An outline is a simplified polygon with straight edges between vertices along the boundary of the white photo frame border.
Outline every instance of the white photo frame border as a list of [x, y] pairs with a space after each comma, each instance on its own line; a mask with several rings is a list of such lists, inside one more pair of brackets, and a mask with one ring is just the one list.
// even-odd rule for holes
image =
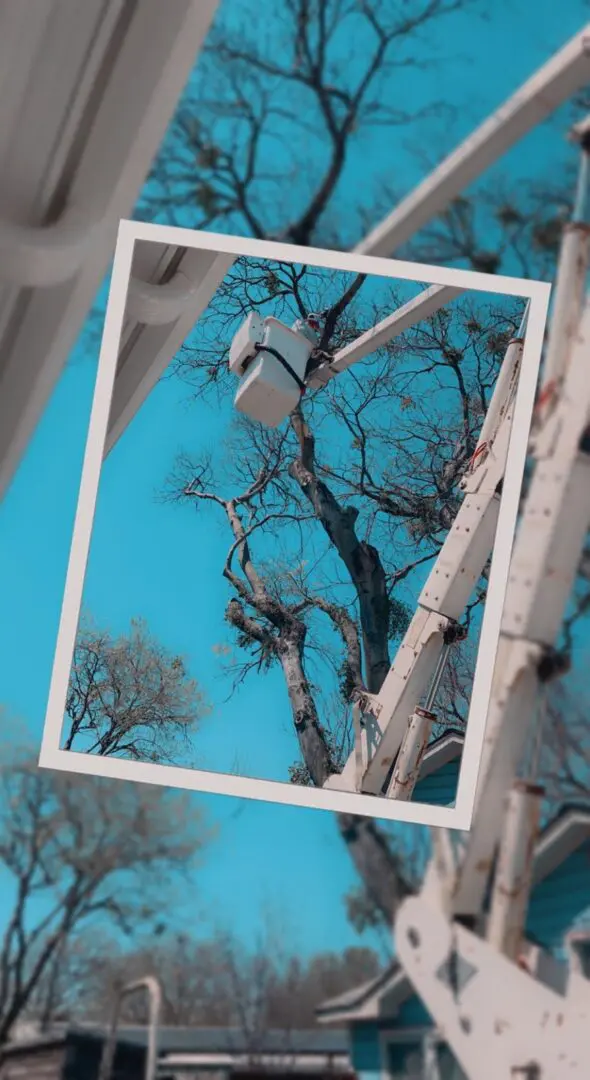
[[[503, 607], [508, 578], [551, 291], [549, 283], [377, 257], [297, 246], [123, 219], [119, 225], [80, 485], [39, 759], [39, 767], [213, 794], [219, 794], [410, 823], [469, 831], [472, 820]], [[234, 255], [302, 263], [344, 271], [520, 297], [530, 301], [507, 463], [478, 650], [455, 803], [451, 808], [399, 801], [377, 796], [293, 785], [288, 782], [252, 778], [169, 765], [98, 756], [81, 751], [63, 750], [60, 745], [64, 710], [80, 614], [109, 419], [135, 242], [145, 241]]]

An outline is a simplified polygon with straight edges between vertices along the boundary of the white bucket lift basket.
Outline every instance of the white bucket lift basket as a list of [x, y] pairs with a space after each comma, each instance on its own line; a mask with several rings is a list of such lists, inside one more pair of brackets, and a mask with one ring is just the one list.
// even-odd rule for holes
[[252, 312], [237, 332], [230, 347], [229, 368], [240, 380], [234, 403], [237, 410], [271, 428], [278, 427], [293, 411], [300, 401], [307, 366], [314, 344], [309, 338], [272, 317], [262, 318], [257, 312]]

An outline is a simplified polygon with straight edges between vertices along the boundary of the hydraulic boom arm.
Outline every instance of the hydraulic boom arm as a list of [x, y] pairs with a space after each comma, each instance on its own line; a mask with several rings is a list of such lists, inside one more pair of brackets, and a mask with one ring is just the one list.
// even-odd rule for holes
[[564, 670], [564, 662], [555, 648], [590, 524], [590, 296], [584, 301], [588, 261], [589, 231], [584, 214], [588, 166], [587, 147], [583, 147], [580, 184], [575, 215], [565, 234], [558, 275], [544, 387], [539, 396], [538, 421], [533, 441], [535, 464], [513, 552], [471, 831], [455, 844], [449, 833], [435, 835], [435, 852], [420, 895], [403, 902], [395, 927], [397, 953], [416, 989], [470, 1080], [579, 1080], [590, 1075], [590, 982], [574, 970], [558, 975], [540, 949], [533, 955], [524, 934], [531, 870], [531, 856], [543, 791], [535, 780], [542, 723], [537, 715], [547, 681]]

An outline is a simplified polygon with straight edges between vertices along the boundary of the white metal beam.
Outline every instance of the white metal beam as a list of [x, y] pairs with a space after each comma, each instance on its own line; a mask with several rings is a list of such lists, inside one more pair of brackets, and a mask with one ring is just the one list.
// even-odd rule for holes
[[392, 314], [381, 321], [335, 354], [330, 363], [321, 366], [310, 378], [309, 384], [312, 388], [324, 385], [332, 378], [360, 360], [370, 355], [397, 336], [428, 318], [456, 297], [462, 294], [465, 290], [459, 287], [443, 286], [431, 286], [423, 291]]
[[[493, 546], [500, 503], [498, 485], [504, 475], [511, 429], [515, 393], [522, 355], [525, 315], [519, 336], [509, 343], [492, 398], [488, 415], [496, 418], [496, 429], [490, 428], [487, 415], [481, 428], [493, 447], [472, 460], [472, 470], [465, 477], [462, 486], [465, 497], [419, 597], [417, 608], [378, 695], [368, 697], [364, 727], [355, 724], [355, 747], [341, 773], [330, 777], [323, 786], [336, 790], [360, 790], [369, 794], [379, 795], [404, 742], [408, 724], [437, 671], [445, 634], [461, 616]], [[390, 789], [392, 797], [399, 795], [399, 786], [395, 782]], [[425, 708], [430, 712], [433, 702], [429, 701]]]
[[590, 1020], [590, 1003], [587, 990], [574, 998], [569, 985], [564, 994], [534, 978], [459, 923], [450, 924], [442, 908], [420, 895], [404, 901], [396, 918], [395, 931], [396, 953], [411, 983], [466, 1075], [471, 1080], [508, 1080], [512, 1078], [547, 1080], [584, 1080], [588, 1075], [588, 1027]]
[[129, 283], [126, 314], [146, 326], [154, 326], [169, 325], [182, 315], [193, 301], [200, 287], [200, 279], [191, 281], [182, 270], [178, 270], [171, 279], [161, 284], [155, 284], [132, 277]]
[[[234, 261], [233, 256], [197, 249], [187, 249], [182, 255], [173, 278], [165, 283], [145, 282], [136, 277], [132, 279], [118, 368], [113, 393], [105, 453], [109, 453], [155, 385], [167, 366], [186, 340]], [[164, 245], [144, 244], [142, 253], [145, 261], [146, 248], [156, 249], [151, 255], [158, 257], [158, 250]], [[173, 286], [179, 279], [185, 283], [177, 288]], [[163, 277], [167, 269], [163, 263]]]
[[544, 120], [590, 81], [590, 24], [588, 24], [529, 79], [485, 121], [387, 216], [355, 249], [360, 253], [388, 257], [394, 253], [430, 221], [446, 209], [448, 205], [520, 139]]
[[[7, 222], [1, 247], [6, 274], [11, 273], [13, 284], [6, 292], [6, 306], [0, 317], [0, 499], [4, 494], [87, 317], [113, 256], [119, 219], [130, 216], [153, 160], [160, 146], [217, 7], [218, 0], [177, 0], [171, 5], [158, 0], [145, 0], [126, 5], [94, 79], [86, 113], [78, 118], [78, 127], [68, 133], [69, 144], [59, 150], [59, 172], [51, 162], [54, 190], [66, 190], [61, 212], [50, 217], [46, 195], [41, 203], [35, 194]], [[20, 139], [29, 138], [21, 156], [22, 183], [31, 188], [32, 150], [43, 129], [42, 109], [51, 111], [52, 100], [48, 90], [41, 93], [36, 77], [42, 67], [36, 56], [26, 88], [16, 79], [7, 83], [6, 93], [15, 87], [12, 99], [2, 98], [2, 114], [22, 112], [21, 94], [36, 102], [36, 109], [18, 129]], [[82, 48], [76, 34], [81, 5], [74, 1], [65, 26], [53, 31], [53, 19], [64, 16], [64, 5], [53, 7], [44, 34], [41, 58], [57, 83], [61, 64], [50, 65], [47, 51]], [[82, 61], [77, 76], [59, 101], [65, 117], [73, 112], [85, 73]], [[5, 213], [15, 200], [1, 198]], [[11, 177], [12, 188], [18, 196], [18, 176]], [[39, 161], [38, 168], [46, 172], [47, 164]]]

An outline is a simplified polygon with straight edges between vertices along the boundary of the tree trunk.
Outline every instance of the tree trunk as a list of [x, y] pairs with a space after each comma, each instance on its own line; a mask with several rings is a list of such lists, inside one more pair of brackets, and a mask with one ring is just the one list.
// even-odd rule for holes
[[[370, 693], [378, 693], [389, 670], [389, 615], [390, 609], [385, 572], [377, 550], [357, 536], [355, 528], [358, 512], [353, 507], [341, 505], [328, 486], [315, 472], [315, 439], [301, 412], [293, 416], [293, 425], [299, 441], [300, 455], [290, 466], [290, 473], [312, 506], [315, 514], [345, 566], [357, 594], [363, 645], [365, 684]], [[340, 834], [345, 843], [368, 896], [389, 925], [399, 904], [411, 890], [403, 873], [400, 860], [392, 850], [386, 835], [372, 818], [363, 818], [348, 814], [337, 814], [337, 821]]]
[[315, 442], [302, 417], [296, 417], [293, 422], [300, 441], [301, 457], [290, 464], [290, 473], [310, 503], [317, 518], [346, 568], [358, 598], [365, 664], [365, 677], [368, 691], [378, 692], [389, 669], [389, 603], [386, 576], [377, 551], [373, 546], [358, 538], [355, 527], [358, 511], [351, 507], [341, 505], [325, 483], [316, 476], [314, 470]]
[[285, 679], [291, 707], [293, 719], [303, 761], [306, 765], [314, 785], [321, 787], [327, 778], [336, 771], [318, 716], [316, 707], [303, 666], [303, 649], [304, 635], [300, 634], [296, 637], [286, 634], [281, 636], [277, 650]]
[[391, 925], [399, 904], [412, 892], [408, 877], [404, 872], [402, 861], [391, 848], [387, 838], [376, 821], [370, 818], [363, 818], [350, 814], [339, 813], [337, 817], [337, 823], [340, 834], [347, 848], [368, 896], [387, 923]]

